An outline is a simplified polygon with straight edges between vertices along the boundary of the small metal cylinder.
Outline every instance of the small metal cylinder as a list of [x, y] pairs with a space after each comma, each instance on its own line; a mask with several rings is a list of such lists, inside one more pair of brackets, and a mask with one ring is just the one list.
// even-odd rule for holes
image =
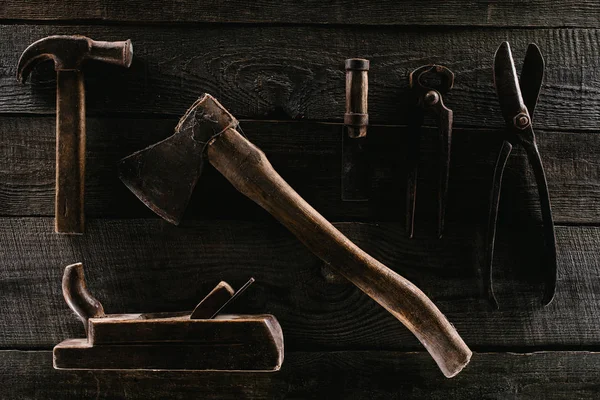
[[90, 40], [90, 51], [89, 58], [129, 68], [132, 62], [133, 52], [133, 47], [131, 41], [129, 40], [112, 42], [104, 41], [98, 41]]
[[367, 133], [368, 119], [368, 72], [370, 64], [369, 60], [354, 58], [345, 60], [346, 78], [346, 110], [344, 119], [344, 123], [347, 127], [348, 135], [353, 138], [365, 137]]

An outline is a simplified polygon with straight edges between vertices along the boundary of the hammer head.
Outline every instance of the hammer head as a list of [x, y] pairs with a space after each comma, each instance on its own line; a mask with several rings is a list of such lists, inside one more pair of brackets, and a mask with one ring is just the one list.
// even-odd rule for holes
[[172, 136], [143, 150], [137, 152], [120, 161], [119, 174], [121, 180], [144, 204], [164, 219], [174, 224], [179, 224], [202, 170], [207, 146], [223, 132], [230, 128], [236, 129], [238, 122], [215, 98], [208, 94], [204, 94], [196, 101], [180, 120]]
[[63, 36], [58, 35], [47, 37], [37, 41], [30, 45], [22, 54], [18, 62], [17, 75], [17, 80], [24, 83], [32, 70], [38, 62], [51, 59], [55, 62], [55, 70], [79, 70], [84, 60], [91, 59], [127, 67], [131, 65], [133, 53], [132, 45], [130, 40], [114, 42], [95, 41], [87, 37], [75, 35], [73, 36]]

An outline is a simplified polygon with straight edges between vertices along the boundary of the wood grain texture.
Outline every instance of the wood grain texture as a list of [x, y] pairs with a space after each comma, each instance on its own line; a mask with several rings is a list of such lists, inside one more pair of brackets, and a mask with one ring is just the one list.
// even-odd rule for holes
[[[81, 237], [62, 237], [51, 232], [52, 218], [3, 218], [0, 225], [0, 253], [2, 306], [0, 310], [0, 348], [48, 348], [66, 338], [84, 337], [83, 327], [62, 299], [60, 282], [64, 266], [77, 261], [84, 262], [89, 289], [103, 303], [106, 313], [176, 311], [189, 310], [219, 281], [226, 280], [236, 287], [253, 275], [257, 281], [245, 295], [245, 302], [233, 305], [231, 312], [274, 314], [280, 321], [288, 350], [325, 349], [422, 349], [416, 339], [394, 318], [349, 283], [331, 284], [321, 276], [322, 263], [276, 222], [252, 223], [239, 221], [185, 222], [179, 228], [158, 220], [89, 220], [87, 234]], [[549, 307], [541, 308], [540, 261], [542, 257], [541, 232], [530, 230], [500, 231], [495, 272], [496, 291], [502, 310], [493, 312], [483, 296], [478, 269], [484, 235], [476, 230], [448, 226], [449, 234], [443, 239], [407, 239], [404, 230], [396, 224], [343, 223], [336, 226], [374, 257], [413, 282], [428, 295], [455, 326], [468, 345], [475, 349], [543, 348], [600, 345], [600, 321], [595, 316], [600, 310], [600, 260], [597, 250], [600, 239], [600, 227], [561, 227], [557, 228], [559, 276], [557, 298]]]
[[600, 354], [589, 352], [544, 352], [528, 354], [500, 353], [475, 353], [471, 365], [459, 376], [452, 380], [444, 379], [426, 353], [378, 352], [300, 352], [287, 354], [281, 370], [276, 373], [222, 373], [123, 371], [61, 371], [52, 369], [52, 354], [48, 351], [0, 351], [0, 381], [5, 399], [136, 399], [159, 398], [276, 399], [330, 399], [334, 398], [355, 399], [530, 399], [534, 398], [555, 399], [596, 399], [599, 388]]
[[343, 121], [345, 82], [344, 60], [349, 57], [363, 57], [370, 60], [369, 85], [369, 111], [371, 124], [407, 123], [407, 106], [412, 99], [408, 86], [408, 74], [418, 66], [434, 62], [446, 66], [456, 73], [455, 87], [444, 100], [447, 106], [455, 111], [455, 126], [503, 127], [504, 123], [492, 85], [492, 58], [500, 42], [509, 40], [519, 63], [529, 42], [537, 42], [546, 60], [546, 77], [533, 128], [597, 130], [600, 122], [600, 59], [594, 55], [600, 44], [599, 30], [593, 29], [466, 29], [420, 30], [389, 27], [249, 26], [244, 25], [179, 27], [61, 26], [29, 25], [6, 25], [0, 27], [0, 58], [5, 63], [0, 70], [0, 113], [55, 113], [55, 74], [50, 63], [34, 72], [32, 84], [17, 84], [15, 65], [20, 53], [33, 41], [51, 34], [83, 34], [99, 40], [132, 40], [135, 53], [133, 64], [129, 70], [90, 63], [85, 69], [87, 108], [90, 113], [132, 113], [180, 115], [204, 92], [212, 93], [237, 118]]
[[56, 233], [71, 234], [82, 234], [84, 230], [84, 206], [86, 136], [85, 119], [85, 94], [83, 73], [77, 70], [57, 71], [56, 148], [55, 173], [56, 177], [55, 228]]
[[[240, 314], [223, 314], [214, 319], [191, 319], [189, 312], [177, 312], [173, 313], [137, 314], [112, 314], [102, 318], [90, 318], [90, 332], [87, 339], [89, 345], [101, 347], [105, 345], [170, 344], [183, 344], [206, 345], [227, 344], [231, 345], [240, 344], [263, 346], [264, 351], [277, 351], [283, 353], [283, 339], [277, 319], [273, 315], [259, 314], [248, 315]], [[273, 349], [268, 349], [269, 343]]]
[[59, 0], [45, 1], [20, 0], [7, 2], [0, 7], [0, 18], [16, 20], [53, 21], [69, 21], [137, 23], [270, 23], [293, 24], [345, 24], [374, 25], [499, 26], [560, 27], [597, 27], [597, 22], [600, 17], [598, 1], [590, 0], [575, 2], [557, 2], [549, 0], [540, 0], [524, 2], [513, 1], [493, 2], [472, 2], [466, 5], [464, 1], [454, 0], [441, 2], [435, 5], [413, 0], [406, 1], [381, 0], [377, 1], [341, 0], [326, 2], [313, 0], [300, 2], [290, 0], [271, 2], [262, 0], [249, 3], [238, 0], [223, 2], [212, 0], [199, 2], [190, 0], [160, 0], [120, 2], [116, 0], [76, 0], [67, 4]]
[[[373, 126], [369, 128], [369, 161], [373, 168], [371, 198], [369, 202], [341, 202], [342, 126], [337, 124], [294, 122], [283, 123], [242, 121], [242, 128], [249, 139], [263, 150], [275, 168], [309, 203], [330, 220], [382, 220], [405, 221], [406, 164], [408, 128]], [[149, 217], [154, 216], [118, 179], [117, 163], [121, 158], [171, 135], [178, 119], [87, 118], [88, 132], [86, 191], [86, 213], [89, 218], [110, 217]], [[3, 144], [0, 148], [0, 216], [52, 216], [54, 208], [54, 117], [5, 117], [0, 119], [0, 133]], [[548, 179], [555, 220], [559, 223], [597, 224], [600, 220], [600, 166], [595, 160], [600, 148], [596, 133], [546, 132], [538, 131], [538, 141]], [[447, 216], [449, 223], [484, 224], [487, 218], [493, 167], [501, 144], [499, 131], [470, 129], [454, 131]], [[213, 167], [206, 167], [186, 212], [185, 218], [258, 220], [271, 218], [264, 211], [240, 194]], [[504, 223], [516, 223], [522, 220], [540, 220], [538, 198], [534, 179], [522, 148], [517, 147], [509, 160], [503, 189], [500, 220]], [[421, 143], [421, 159], [417, 205], [417, 235], [429, 235], [436, 218], [437, 162], [437, 131], [424, 131]]]
[[[273, 2], [162, 0], [39, 1], [19, 0], [0, 2], [0, 94], [0, 310], [0, 348], [23, 350], [0, 351], [0, 399], [156, 398], [432, 398], [549, 398], [598, 398], [600, 366], [597, 353], [556, 351], [536, 354], [476, 353], [471, 364], [456, 379], [446, 380], [409, 331], [362, 293], [332, 274], [289, 233], [208, 167], [180, 228], [159, 221], [117, 180], [116, 163], [120, 158], [170, 135], [179, 117], [203, 91], [214, 94], [236, 117], [260, 121], [242, 123], [247, 136], [264, 150], [275, 167], [295, 189], [330, 220], [388, 221], [335, 224], [361, 247], [422, 288], [446, 314], [472, 348], [482, 351], [593, 350], [600, 348], [600, 260], [600, 228], [592, 226], [558, 226], [559, 275], [557, 300], [549, 308], [541, 309], [541, 231], [533, 175], [520, 175], [527, 163], [520, 149], [509, 162], [502, 200], [495, 277], [501, 309], [493, 312], [484, 299], [480, 271], [491, 171], [500, 144], [496, 130], [504, 125], [492, 85], [492, 57], [499, 43], [509, 39], [519, 66], [528, 43], [537, 42], [546, 58], [547, 74], [534, 124], [548, 176], [556, 222], [568, 225], [600, 225], [599, 169], [600, 81], [599, 0], [472, 2], [452, 0], [432, 4], [413, 0]], [[65, 338], [84, 337], [83, 327], [62, 299], [59, 279], [66, 263], [85, 261], [91, 289], [111, 312], [150, 312], [190, 310], [219, 280], [227, 279], [236, 287], [254, 275], [258, 280], [235, 312], [273, 312], [281, 321], [288, 351], [281, 372], [271, 375], [53, 371], [51, 351], [22, 351], [48, 349]], [[56, 75], [50, 62], [40, 66], [27, 86], [16, 84], [16, 60], [28, 44], [50, 34], [85, 34], [100, 40], [133, 39], [136, 57], [130, 70], [90, 63], [85, 68], [88, 117], [88, 156], [86, 212], [90, 219], [86, 237], [62, 238], [52, 234], [54, 198], [54, 124]], [[408, 72], [430, 62], [446, 65], [458, 74], [455, 88], [445, 101], [455, 114], [455, 129], [446, 238], [433, 239], [437, 174], [435, 132], [429, 131], [423, 143], [416, 240], [408, 241], [404, 232], [405, 150], [408, 101]], [[374, 172], [370, 203], [340, 202], [341, 128], [344, 112], [344, 58], [363, 57], [371, 59], [369, 111], [372, 125], [369, 135]]]

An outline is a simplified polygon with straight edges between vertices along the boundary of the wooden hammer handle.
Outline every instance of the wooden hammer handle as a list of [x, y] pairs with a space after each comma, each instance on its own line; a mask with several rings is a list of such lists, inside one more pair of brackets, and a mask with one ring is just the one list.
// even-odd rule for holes
[[207, 151], [210, 162], [219, 171], [242, 193], [264, 208], [284, 225], [317, 256], [353, 283], [392, 314], [414, 333], [432, 356], [446, 377], [456, 376], [468, 362], [472, 353], [451, 324], [427, 296], [413, 284], [367, 254], [346, 237], [297, 194], [273, 168], [262, 151], [233, 129], [228, 129], [209, 142]]
[[84, 229], [85, 153], [86, 143], [85, 110], [85, 97], [83, 72], [76, 70], [59, 71], [57, 73], [57, 105], [56, 128], [56, 184], [55, 207], [55, 232], [66, 234], [82, 234]]

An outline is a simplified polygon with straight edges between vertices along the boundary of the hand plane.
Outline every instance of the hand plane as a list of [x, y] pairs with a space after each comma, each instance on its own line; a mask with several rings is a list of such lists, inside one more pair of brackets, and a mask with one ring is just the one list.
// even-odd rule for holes
[[221, 314], [224, 308], [239, 296], [255, 279], [252, 279], [236, 292], [225, 282], [220, 282], [198, 305], [193, 311], [164, 313], [112, 314], [106, 316], [102, 304], [87, 290], [82, 263], [66, 266], [63, 278], [62, 287], [66, 302], [84, 324], [87, 338], [67, 339], [53, 349], [54, 369], [101, 369], [114, 370], [131, 369], [154, 370], [195, 370], [268, 372], [279, 370], [283, 361], [284, 350], [282, 329], [274, 315], [255, 315]]

